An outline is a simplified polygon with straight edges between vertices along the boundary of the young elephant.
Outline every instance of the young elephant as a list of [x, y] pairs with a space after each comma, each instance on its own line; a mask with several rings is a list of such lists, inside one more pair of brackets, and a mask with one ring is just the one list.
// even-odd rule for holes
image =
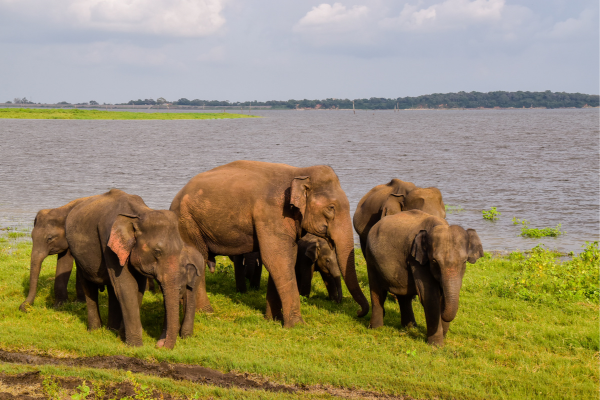
[[247, 289], [246, 284], [246, 279], [250, 279], [250, 288], [259, 290], [263, 266], [262, 268], [262, 261], [260, 256], [260, 252], [252, 252], [229, 257], [234, 264], [236, 287], [237, 292], [246, 293]]
[[[43, 209], [38, 212], [34, 221], [34, 226], [31, 234], [32, 238], [32, 248], [30, 266], [30, 283], [28, 296], [18, 309], [26, 313], [29, 306], [33, 305], [37, 292], [37, 285], [43, 261], [47, 256], [58, 254], [54, 286], [55, 300], [54, 307], [58, 306], [68, 300], [67, 286], [73, 267], [73, 258], [69, 250], [65, 234], [65, 223], [68, 215], [74, 207], [90, 197], [86, 197], [72, 201], [61, 207], [50, 209]], [[78, 301], [86, 301], [79, 273], [76, 270], [76, 288]]]
[[193, 329], [193, 313], [189, 310], [195, 310], [195, 297], [192, 290], [197, 276], [203, 277], [205, 261], [199, 252], [191, 246], [185, 246], [179, 234], [177, 216], [171, 211], [149, 209], [139, 196], [130, 195], [120, 190], [113, 189], [107, 193], [87, 199], [76, 206], [69, 214], [66, 221], [66, 236], [70, 250], [83, 277], [83, 285], [87, 303], [88, 329], [96, 329], [102, 326], [98, 308], [98, 286], [107, 285], [109, 297], [109, 328], [118, 329], [122, 324], [126, 343], [136, 346], [142, 345], [142, 329], [140, 315], [140, 305], [148, 276], [154, 278], [159, 282], [163, 293], [165, 308], [165, 321], [163, 334], [157, 343], [158, 347], [174, 348], [179, 328], [179, 299], [184, 293], [186, 312], [180, 334], [184, 337], [191, 334]]
[[459, 294], [466, 267], [466, 262], [475, 263], [483, 254], [481, 242], [475, 230], [471, 229], [466, 230], [456, 225], [450, 226], [444, 219], [416, 210], [412, 210], [385, 217], [372, 227], [367, 239], [365, 256], [367, 264], [372, 304], [371, 328], [383, 326], [384, 304], [388, 291], [396, 295], [400, 308], [402, 326], [415, 324], [411, 301], [414, 295], [418, 295], [425, 312], [428, 343], [442, 346], [450, 323], [455, 317], [458, 310]]
[[300, 296], [309, 296], [311, 292], [311, 285], [313, 274], [318, 271], [320, 273], [328, 292], [330, 300], [340, 303], [342, 298], [341, 276], [335, 252], [331, 247], [327, 240], [311, 234], [307, 234], [298, 241], [298, 250], [295, 269]]

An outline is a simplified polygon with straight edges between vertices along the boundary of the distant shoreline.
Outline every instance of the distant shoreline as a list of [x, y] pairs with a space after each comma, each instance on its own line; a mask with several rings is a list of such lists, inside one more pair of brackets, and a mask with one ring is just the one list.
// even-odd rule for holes
[[161, 113], [157, 112], [151, 113], [124, 111], [91, 110], [71, 109], [58, 109], [24, 108], [0, 108], [0, 119], [34, 119], [57, 120], [198, 120], [221, 119], [254, 118], [261, 118], [258, 116], [245, 114], [223, 113]]

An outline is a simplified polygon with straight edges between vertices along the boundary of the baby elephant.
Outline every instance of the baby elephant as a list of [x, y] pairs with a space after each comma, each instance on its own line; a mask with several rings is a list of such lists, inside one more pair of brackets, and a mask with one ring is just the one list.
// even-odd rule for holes
[[327, 240], [309, 233], [302, 237], [298, 242], [298, 250], [295, 269], [297, 282], [300, 295], [305, 296], [309, 296], [311, 291], [311, 283], [314, 272], [319, 272], [324, 282], [328, 292], [330, 300], [340, 303], [342, 298], [341, 275], [335, 251], [331, 247]]
[[[27, 298], [20, 306], [20, 311], [27, 312], [29, 306], [33, 305], [37, 292], [37, 286], [42, 263], [47, 256], [58, 254], [55, 281], [54, 280], [55, 306], [59, 306], [68, 300], [67, 286], [73, 267], [73, 259], [66, 239], [65, 224], [67, 217], [73, 208], [89, 197], [74, 200], [61, 207], [41, 210], [37, 213], [31, 235], [33, 244], [30, 265], [30, 284]], [[78, 301], [85, 301], [80, 273], [76, 272], [76, 288]]]
[[414, 295], [418, 295], [425, 312], [428, 343], [442, 346], [450, 323], [455, 317], [458, 310], [459, 295], [467, 262], [474, 263], [483, 256], [482, 244], [475, 230], [471, 229], [466, 230], [456, 225], [451, 226], [443, 219], [415, 209], [382, 218], [371, 230], [367, 237], [366, 257], [372, 304], [371, 329], [383, 326], [384, 304], [388, 291], [396, 295], [400, 308], [402, 326], [416, 324], [411, 304]]

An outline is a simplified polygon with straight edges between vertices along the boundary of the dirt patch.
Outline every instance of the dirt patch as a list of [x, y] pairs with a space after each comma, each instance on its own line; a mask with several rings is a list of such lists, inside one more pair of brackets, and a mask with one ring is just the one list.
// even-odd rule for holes
[[[82, 393], [81, 386], [89, 388], [89, 396], [95, 399], [121, 399], [126, 397], [133, 398], [139, 394], [140, 388], [135, 386], [129, 382], [124, 382], [107, 385], [95, 385], [78, 378], [67, 378], [51, 376], [45, 376], [40, 375], [39, 371], [30, 372], [13, 375], [0, 373], [0, 400], [18, 399], [21, 400], [35, 400], [51, 398], [57, 399], [70, 399], [72, 394]], [[165, 393], [154, 390], [146, 390], [144, 398], [150, 398], [172, 400], [176, 400], [169, 393]]]
[[[382, 399], [415, 400], [410, 397], [397, 397], [373, 392], [322, 385], [307, 386], [282, 385], [271, 382], [264, 378], [245, 373], [223, 373], [219, 371], [201, 366], [163, 362], [159, 363], [153, 363], [135, 358], [123, 356], [105, 356], [70, 358], [58, 358], [5, 351], [0, 349], [0, 362], [33, 365], [53, 365], [73, 367], [84, 367], [98, 369], [114, 369], [178, 380], [182, 380], [227, 388], [237, 388], [249, 390], [264, 390], [274, 392], [297, 393], [326, 393], [333, 396], [351, 399]], [[38, 372], [32, 372], [18, 375], [0, 375], [3, 384], [15, 387], [37, 384], [43, 381]], [[70, 379], [58, 378], [64, 388], [73, 389], [80, 385], [82, 381], [77, 379]], [[131, 384], [125, 382], [113, 387], [123, 391], [123, 397], [132, 390]], [[0, 385], [0, 400], [15, 398], [13, 397], [2, 397], [11, 393], [2, 392]], [[27, 388], [19, 395], [28, 396]], [[165, 399], [172, 398], [163, 393]]]

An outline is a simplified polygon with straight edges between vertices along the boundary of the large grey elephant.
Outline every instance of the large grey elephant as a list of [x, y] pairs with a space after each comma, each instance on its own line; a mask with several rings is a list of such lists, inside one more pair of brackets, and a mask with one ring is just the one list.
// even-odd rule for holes
[[469, 229], [465, 230], [459, 226], [448, 224], [446, 220], [418, 210], [412, 210], [384, 217], [372, 227], [367, 239], [365, 252], [371, 293], [372, 311], [370, 327], [374, 329], [383, 325], [384, 305], [388, 291], [397, 296], [401, 314], [401, 324], [405, 326], [415, 324], [415, 320], [412, 308], [412, 298], [417, 294], [425, 311], [428, 343], [442, 346], [450, 323], [458, 312], [459, 295], [467, 262], [474, 263], [484, 254], [481, 242], [475, 230]]
[[203, 276], [205, 261], [201, 254], [191, 246], [186, 246], [179, 235], [177, 217], [172, 211], [149, 209], [139, 196], [130, 195], [120, 190], [113, 189], [107, 193], [84, 200], [71, 210], [66, 221], [66, 238], [72, 255], [83, 278], [83, 285], [87, 304], [88, 330], [100, 328], [101, 322], [98, 306], [98, 287], [107, 286], [109, 298], [109, 316], [108, 327], [118, 329], [123, 325], [125, 343], [136, 346], [142, 345], [142, 329], [140, 315], [140, 306], [148, 277], [155, 278], [160, 284], [164, 298], [165, 310], [165, 321], [163, 333], [157, 344], [158, 347], [173, 348], [176, 342], [179, 326], [179, 300], [183, 295], [186, 311], [180, 333], [182, 337], [192, 335], [195, 298], [193, 293], [196, 277]]
[[392, 179], [389, 183], [376, 186], [367, 193], [359, 202], [353, 218], [353, 225], [360, 238], [361, 249], [364, 255], [366, 240], [372, 226], [378, 222], [383, 216], [395, 214], [402, 211], [415, 210], [420, 210], [437, 217], [445, 218], [446, 214], [441, 192], [436, 187], [423, 188], [417, 187], [415, 184], [397, 179]]
[[[41, 210], [36, 215], [32, 232], [32, 247], [30, 265], [30, 280], [28, 296], [19, 308], [22, 312], [27, 312], [28, 307], [33, 305], [37, 292], [37, 287], [42, 263], [47, 256], [57, 254], [56, 274], [54, 284], [55, 306], [59, 306], [68, 300], [67, 286], [73, 267], [73, 258], [69, 250], [65, 232], [65, 225], [67, 217], [73, 208], [90, 197], [86, 197], [74, 200], [61, 207]], [[84, 302], [85, 298], [79, 272], [76, 271], [76, 291], [78, 300]]]
[[[236, 161], [197, 175], [178, 193], [171, 204], [171, 209], [179, 216], [180, 229], [183, 239], [201, 251], [204, 257], [213, 260], [216, 254], [231, 256], [259, 251], [268, 274], [266, 318], [283, 319], [285, 328], [304, 322], [301, 316], [299, 291], [295, 277], [295, 267], [298, 241], [304, 231], [328, 239], [334, 246], [341, 273], [351, 294], [361, 307], [358, 313], [361, 317], [368, 313], [369, 305], [359, 285], [355, 269], [353, 235], [348, 200], [333, 169], [327, 166], [318, 166], [298, 168], [287, 165], [252, 161]], [[198, 288], [197, 307], [203, 310], [208, 302], [206, 294], [205, 281], [201, 281]]]

